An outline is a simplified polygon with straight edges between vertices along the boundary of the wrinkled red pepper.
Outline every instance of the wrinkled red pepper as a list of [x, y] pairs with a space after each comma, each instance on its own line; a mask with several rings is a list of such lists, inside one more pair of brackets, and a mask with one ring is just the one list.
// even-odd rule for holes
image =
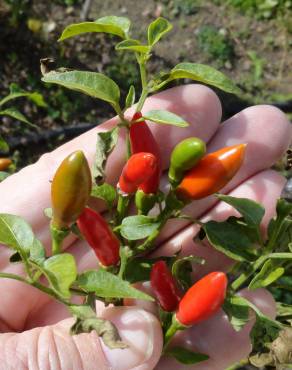
[[150, 276], [150, 280], [151, 286], [156, 297], [160, 305], [165, 311], [170, 312], [175, 311], [178, 305], [181, 298], [181, 294], [179, 290], [175, 280], [168, 268], [165, 261], [157, 261], [152, 267]]
[[100, 262], [104, 266], [114, 266], [118, 264], [120, 260], [119, 251], [120, 246], [120, 242], [111, 229], [107, 223], [101, 215], [90, 208], [86, 207], [78, 218], [77, 223], [79, 229], [82, 234], [95, 253]]

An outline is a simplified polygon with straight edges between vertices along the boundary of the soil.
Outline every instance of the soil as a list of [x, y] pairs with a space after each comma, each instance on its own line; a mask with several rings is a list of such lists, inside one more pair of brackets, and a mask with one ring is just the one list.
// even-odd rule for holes
[[[40, 128], [35, 131], [6, 117], [2, 119], [0, 134], [10, 142], [12, 149], [22, 150], [18, 160], [18, 167], [35, 160], [41, 154], [36, 137], [45, 137], [45, 144], [41, 145], [42, 151], [49, 150], [68, 138], [64, 126], [79, 125], [76, 134], [82, 133], [82, 122], [97, 124], [113, 114], [107, 105], [77, 93], [53, 86], [46, 86], [40, 81], [39, 60], [44, 57], [53, 57], [58, 65], [77, 69], [97, 71], [108, 74], [122, 85], [122, 95], [125, 96], [129, 83], [139, 85], [136, 67], [131, 67], [131, 58], [114, 52], [113, 45], [116, 39], [106, 35], [88, 34], [60, 43], [55, 42], [67, 24], [79, 22], [83, 10], [83, 4], [76, 2], [74, 6], [66, 6], [64, 0], [47, 2], [26, 0], [28, 4], [15, 25], [11, 25], [11, 9], [0, 0], [0, 96], [6, 96], [10, 83], [15, 82], [23, 89], [42, 93], [48, 105], [46, 108], [37, 108], [24, 100], [14, 103]], [[163, 16], [169, 19], [173, 25], [173, 29], [156, 48], [153, 60], [149, 66], [150, 73], [154, 74], [162, 70], [166, 70], [178, 63], [184, 61], [207, 63], [217, 68], [234, 79], [243, 91], [242, 97], [248, 104], [281, 102], [292, 100], [292, 71], [291, 34], [291, 24], [285, 18], [264, 20], [242, 14], [236, 9], [222, 1], [152, 0], [143, 1], [127, 0], [92, 0], [88, 15], [89, 21], [110, 14], [129, 17], [132, 22], [132, 33], [135, 38], [146, 38], [146, 27], [156, 16]], [[203, 50], [199, 42], [200, 29], [211, 26], [232, 45], [233, 51], [225, 61]], [[235, 112], [246, 105], [234, 97], [220, 94], [227, 116]]]

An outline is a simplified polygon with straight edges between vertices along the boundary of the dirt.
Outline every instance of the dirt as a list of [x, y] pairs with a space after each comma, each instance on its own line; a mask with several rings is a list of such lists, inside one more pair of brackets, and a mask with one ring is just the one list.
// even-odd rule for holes
[[[235, 80], [243, 91], [242, 98], [249, 100], [249, 104], [292, 100], [292, 68], [291, 38], [290, 27], [285, 19], [260, 20], [240, 13], [225, 2], [215, 1], [161, 0], [161, 2], [153, 0], [142, 1], [128, 0], [93, 0], [87, 18], [91, 20], [107, 15], [117, 15], [129, 17], [132, 22], [132, 34], [134, 38], [143, 38], [146, 42], [146, 27], [155, 17], [163, 16], [169, 19], [173, 25], [173, 29], [156, 48], [153, 60], [149, 66], [150, 73], [154, 74], [161, 70], [167, 70], [179, 62], [186, 61], [211, 64]], [[17, 25], [12, 26], [9, 22], [10, 16], [9, 8], [0, 0], [0, 96], [5, 96], [8, 92], [9, 83], [16, 82], [22, 88], [29, 90], [37, 90], [43, 94], [48, 105], [47, 108], [36, 108], [23, 100], [16, 104], [40, 128], [33, 134], [42, 136], [44, 131], [48, 138], [46, 145], [42, 145], [43, 150], [50, 149], [67, 139], [66, 134], [54, 135], [55, 139], [51, 140], [47, 132], [69, 125], [78, 125], [82, 122], [97, 124], [113, 113], [107, 105], [77, 93], [53, 86], [47, 87], [40, 80], [39, 59], [43, 57], [54, 57], [57, 65], [77, 69], [97, 71], [109, 74], [122, 85], [122, 96], [125, 96], [129, 82], [139, 85], [137, 68], [131, 66], [131, 56], [116, 55], [113, 46], [113, 41], [118, 41], [106, 35], [87, 34], [61, 43], [56, 41], [64, 27], [69, 24], [79, 22], [83, 4], [79, 3], [71, 7], [65, 6], [62, 0], [47, 2], [32, 0]], [[235, 54], [223, 62], [201, 49], [199, 42], [199, 32], [206, 26], [212, 26], [232, 44]], [[16, 137], [18, 141], [31, 134], [31, 129], [4, 117], [0, 129], [0, 134], [7, 138]], [[227, 116], [233, 113], [232, 106], [237, 110], [242, 106], [231, 96], [221, 95], [227, 109]], [[34, 154], [35, 148], [28, 152], [23, 161], [19, 161], [19, 166], [34, 160], [40, 153]], [[31, 21], [40, 22], [40, 30], [32, 30]]]

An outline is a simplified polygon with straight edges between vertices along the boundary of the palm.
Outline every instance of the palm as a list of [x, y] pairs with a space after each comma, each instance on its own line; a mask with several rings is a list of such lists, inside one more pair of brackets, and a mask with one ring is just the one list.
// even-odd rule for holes
[[[69, 322], [64, 321], [53, 328], [25, 330], [57, 323], [68, 316], [66, 309], [35, 289], [14, 281], [1, 280], [0, 293], [2, 300], [0, 307], [1, 327], [2, 332], [14, 332], [25, 331], [22, 335], [3, 334], [0, 338], [5, 345], [4, 368], [27, 368], [25, 364], [31, 369], [57, 369], [59, 364], [61, 369], [93, 369], [97, 360], [101, 368], [107, 369], [107, 360], [115, 370], [135, 368], [138, 364], [144, 364], [144, 369], [151, 369], [159, 358], [162, 342], [160, 329], [154, 317], [139, 309], [113, 308], [102, 313], [116, 322], [124, 339], [130, 343], [130, 349], [110, 351], [99, 344], [94, 333], [73, 338], [68, 333]], [[219, 126], [221, 108], [217, 97], [208, 89], [199, 85], [193, 85], [172, 89], [146, 101], [147, 108], [168, 109], [186, 118], [192, 124], [186, 129], [153, 126], [153, 130], [162, 148], [164, 167], [167, 168], [170, 152], [177, 141], [189, 136], [199, 136], [208, 143], [208, 150], [212, 151], [224, 146], [243, 142], [248, 143], [246, 159], [240, 171], [223, 191], [239, 197], [249, 197], [262, 203], [267, 208], [263, 224], [263, 230], [274, 213], [276, 199], [280, 194], [284, 181], [280, 175], [267, 169], [279, 158], [290, 142], [291, 130], [285, 116], [279, 111], [271, 107], [265, 106], [254, 107], [242, 112], [223, 125]], [[10, 213], [20, 215], [33, 225], [34, 230], [48, 249], [50, 245], [47, 220], [41, 211], [50, 205], [50, 180], [61, 160], [73, 150], [83, 149], [88, 159], [93, 159], [95, 147], [96, 130], [92, 130], [43, 157], [38, 163], [23, 170], [1, 184], [1, 213]], [[197, 369], [222, 369], [245, 356], [249, 352], [248, 327], [238, 335], [233, 332], [221, 311], [215, 317], [177, 336], [176, 340], [186, 342], [188, 346], [199, 352], [207, 353], [212, 357], [208, 362], [198, 365]], [[206, 266], [196, 271], [197, 276], [209, 271], [228, 268], [231, 261], [208, 246], [194, 245], [192, 240], [197, 231], [196, 226], [190, 226], [180, 221], [175, 223], [169, 222], [159, 239], [159, 247], [155, 253], [166, 255], [176, 253], [181, 247], [183, 254], [197, 254], [207, 259]], [[191, 216], [218, 219], [226, 218], [232, 211], [226, 204], [217, 203], [212, 196], [190, 205], [187, 211]], [[75, 256], [80, 270], [97, 267], [95, 256], [83, 242], [70, 240], [67, 244], [67, 250]], [[118, 146], [109, 160], [108, 182], [116, 183], [124, 158], [124, 138], [120, 138]], [[274, 310], [273, 301], [266, 291], [260, 291], [252, 296], [270, 315]], [[19, 273], [22, 268], [18, 265], [9, 265], [9, 249], [1, 248], [1, 271]], [[160, 362], [159, 369], [167, 368], [184, 369], [171, 360], [165, 359]], [[112, 126], [116, 121], [112, 120], [102, 126], [106, 129]], [[145, 346], [149, 346], [149, 353], [145, 358]], [[229, 356], [224, 353], [223, 348], [228, 348]], [[13, 355], [17, 346], [19, 355]], [[219, 331], [221, 336], [213, 335]], [[35, 365], [30, 365], [35, 360]]]

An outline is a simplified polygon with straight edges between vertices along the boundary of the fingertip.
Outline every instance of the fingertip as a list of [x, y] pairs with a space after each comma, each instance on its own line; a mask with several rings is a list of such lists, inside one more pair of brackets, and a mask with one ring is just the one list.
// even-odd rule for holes
[[111, 350], [102, 344], [104, 352], [110, 367], [117, 370], [124, 370], [133, 369], [146, 370], [153, 369], [159, 360], [162, 351], [163, 341], [161, 327], [157, 319], [152, 314], [137, 307], [112, 307], [107, 309], [103, 313], [103, 318], [107, 319], [114, 323], [118, 329], [123, 341], [129, 345], [129, 347], [125, 349], [119, 349]]

